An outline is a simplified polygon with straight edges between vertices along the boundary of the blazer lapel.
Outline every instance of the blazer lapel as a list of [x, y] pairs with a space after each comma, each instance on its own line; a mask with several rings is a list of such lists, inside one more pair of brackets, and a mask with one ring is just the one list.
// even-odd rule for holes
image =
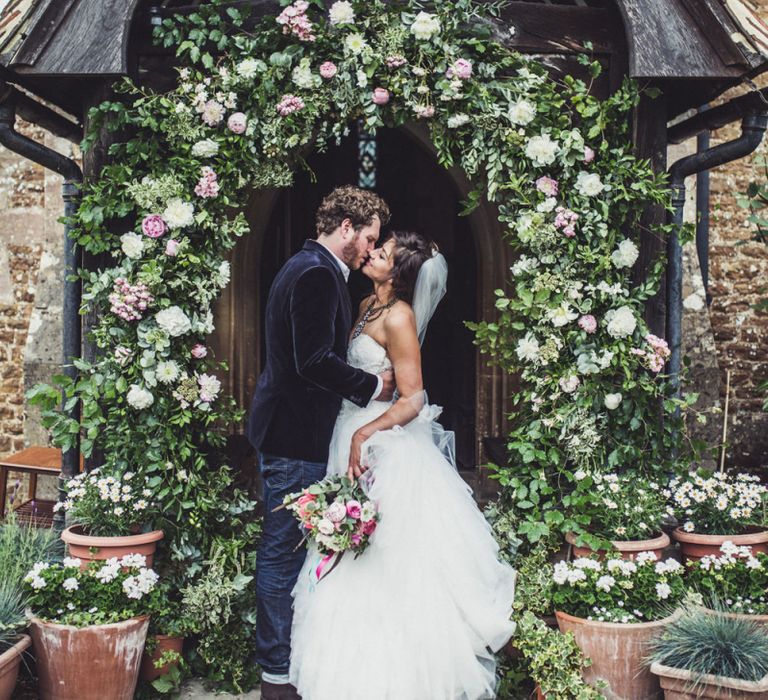
[[305, 242], [304, 249], [319, 253], [330, 267], [336, 272], [337, 283], [345, 327], [351, 330], [352, 322], [352, 303], [347, 282], [333, 254], [322, 245], [315, 240], [309, 239]]

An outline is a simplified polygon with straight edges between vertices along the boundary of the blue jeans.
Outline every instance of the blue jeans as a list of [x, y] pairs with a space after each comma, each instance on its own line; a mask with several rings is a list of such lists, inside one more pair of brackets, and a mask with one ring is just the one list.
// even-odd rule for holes
[[286, 508], [273, 513], [274, 508], [282, 503], [285, 495], [302, 489], [322, 479], [326, 474], [327, 463], [318, 463], [262, 454], [260, 463], [264, 492], [265, 512], [261, 537], [257, 555], [256, 589], [257, 595], [256, 661], [266, 672], [279, 675], [288, 673], [290, 661], [290, 641], [293, 613], [291, 592], [296, 582], [306, 556], [306, 547], [297, 547], [302, 538], [298, 522]]

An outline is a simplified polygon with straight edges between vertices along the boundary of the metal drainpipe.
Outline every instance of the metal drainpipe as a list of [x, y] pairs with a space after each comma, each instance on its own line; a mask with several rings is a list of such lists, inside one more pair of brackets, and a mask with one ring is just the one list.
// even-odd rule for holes
[[[696, 185], [696, 245], [698, 258], [707, 307], [711, 304], [712, 297], [709, 291], [709, 229], [710, 221], [709, 214], [710, 192], [710, 176], [709, 171], [702, 171], [697, 174]], [[710, 131], [703, 131], [697, 135], [697, 153], [706, 152], [710, 147]], [[706, 105], [698, 111], [705, 111], [710, 107]]]
[[[13, 91], [9, 89], [0, 100], [0, 145], [63, 176], [62, 194], [64, 202], [64, 215], [71, 218], [76, 212], [80, 197], [80, 188], [83, 178], [81, 169], [75, 162], [59, 153], [24, 136], [15, 131], [16, 107]], [[70, 237], [70, 225], [64, 224], [64, 255], [63, 344], [63, 370], [65, 375], [76, 381], [78, 372], [71, 360], [81, 355], [81, 329], [79, 311], [81, 300], [81, 286], [79, 280], [69, 281], [68, 276], [78, 273], [79, 264], [76, 244]], [[74, 446], [63, 453], [61, 471], [59, 479], [59, 498], [64, 498], [63, 483], [79, 472], [80, 452], [79, 435], [75, 435]], [[54, 525], [61, 529], [64, 524], [63, 511], [59, 511], [54, 518]], [[79, 404], [68, 411], [69, 418], [79, 421]]]
[[[751, 153], [758, 147], [768, 126], [768, 110], [760, 110], [759, 112], [746, 115], [742, 121], [742, 133], [739, 138], [678, 160], [669, 169], [671, 189], [673, 193], [671, 222], [675, 225], [668, 240], [667, 251], [667, 308], [666, 333], [671, 352], [668, 368], [675, 397], [680, 397], [680, 382], [682, 330], [682, 283], [683, 279], [682, 250], [679, 239], [679, 232], [683, 225], [683, 210], [686, 196], [685, 183], [686, 177], [721, 165], [743, 157]], [[675, 415], [679, 415], [680, 411], [676, 409]]]

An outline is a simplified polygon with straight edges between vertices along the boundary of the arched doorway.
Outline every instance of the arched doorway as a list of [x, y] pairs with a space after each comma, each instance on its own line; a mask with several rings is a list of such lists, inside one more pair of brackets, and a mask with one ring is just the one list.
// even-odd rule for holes
[[[264, 346], [262, 326], [268, 291], [277, 269], [314, 234], [314, 214], [323, 196], [337, 185], [352, 183], [369, 186], [386, 199], [392, 211], [392, 222], [383, 230], [412, 229], [434, 238], [449, 263], [449, 290], [432, 321], [423, 348], [424, 379], [431, 402], [443, 406], [442, 424], [456, 433], [458, 466], [469, 483], [482, 487], [482, 472], [476, 468], [486, 460], [482, 438], [504, 434], [506, 406], [502, 404], [507, 378], [495, 368], [488, 367], [473, 345], [473, 335], [463, 322], [493, 317], [493, 290], [502, 284], [509, 261], [494, 208], [486, 205], [466, 217], [460, 216], [462, 199], [470, 187], [461, 170], [447, 170], [438, 164], [426, 131], [416, 128], [380, 129], [374, 140], [359, 133], [353, 124], [349, 135], [323, 153], [312, 153], [307, 160], [311, 171], [297, 171], [294, 184], [290, 189], [255, 193], [245, 212], [253, 231], [236, 246], [232, 258], [232, 282], [217, 307], [216, 328], [211, 344], [219, 358], [229, 361], [229, 374], [222, 378], [241, 406], [247, 408], [262, 365]], [[349, 281], [353, 301], [368, 293], [368, 281], [359, 273], [353, 273]]]

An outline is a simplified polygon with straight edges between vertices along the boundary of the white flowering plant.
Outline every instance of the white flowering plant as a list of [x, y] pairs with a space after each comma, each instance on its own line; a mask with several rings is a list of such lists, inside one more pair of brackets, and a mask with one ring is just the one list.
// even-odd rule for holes
[[596, 558], [578, 558], [571, 562], [559, 562], [553, 566], [553, 598], [555, 609], [579, 617], [603, 622], [634, 623], [654, 621], [668, 616], [683, 598], [686, 588], [683, 579], [684, 567], [675, 559], [658, 560], [653, 552], [640, 552], [634, 561], [612, 558], [601, 561]]
[[705, 534], [732, 535], [743, 533], [751, 528], [765, 528], [768, 523], [766, 515], [766, 503], [768, 499], [768, 489], [757, 476], [746, 473], [709, 472], [701, 471], [673, 478], [664, 492], [684, 531]]
[[[590, 512], [590, 523], [588, 532], [584, 536], [584, 542], [590, 546], [596, 544], [591, 538], [613, 541], [644, 540], [657, 536], [661, 531], [661, 521], [667, 511], [666, 499], [659, 484], [632, 471], [620, 473], [577, 472], [575, 473], [577, 492], [589, 492], [597, 496], [594, 510]], [[601, 545], [596, 545], [596, 549], [601, 549]]]
[[86, 534], [97, 536], [118, 536], [134, 534], [151, 524], [157, 515], [157, 509], [152, 490], [147, 485], [147, 478], [135, 472], [111, 472], [96, 468], [90, 472], [83, 472], [65, 483], [66, 497], [64, 501], [60, 501], [54, 506], [54, 510], [63, 509], [72, 523], [80, 524]]
[[762, 552], [754, 552], [751, 546], [738, 546], [729, 540], [721, 544], [719, 555], [707, 555], [696, 561], [689, 561], [686, 581], [688, 585], [702, 595], [705, 602], [734, 613], [768, 615], [768, 555]]
[[104, 561], [92, 561], [83, 569], [81, 559], [65, 557], [62, 563], [37, 562], [25, 577], [24, 584], [29, 596], [29, 605], [33, 614], [47, 621], [81, 627], [119, 622], [141, 615], [148, 614], [162, 605], [157, 585], [159, 578], [154, 570], [146, 567], [145, 556], [137, 554], [127, 554], [120, 559], [115, 558]]

